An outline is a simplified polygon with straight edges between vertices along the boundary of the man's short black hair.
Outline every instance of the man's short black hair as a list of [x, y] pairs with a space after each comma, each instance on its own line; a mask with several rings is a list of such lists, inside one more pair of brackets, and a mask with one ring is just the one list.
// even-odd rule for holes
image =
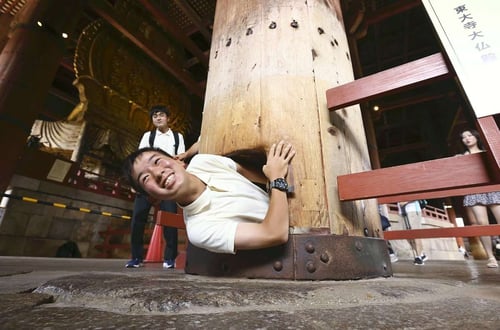
[[156, 105], [151, 108], [149, 112], [150, 117], [154, 116], [152, 115], [158, 112], [162, 112], [166, 114], [168, 116], [170, 116], [170, 112], [166, 106], [160, 105]]

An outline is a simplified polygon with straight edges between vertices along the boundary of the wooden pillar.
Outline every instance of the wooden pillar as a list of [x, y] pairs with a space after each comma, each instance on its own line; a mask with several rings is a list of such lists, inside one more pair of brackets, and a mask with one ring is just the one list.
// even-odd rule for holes
[[339, 0], [277, 0], [273, 1], [251, 0], [242, 1], [218, 0], [214, 24], [200, 145], [201, 152], [221, 153], [262, 144], [267, 146], [280, 139], [292, 141], [298, 152], [292, 163], [295, 193], [290, 199], [291, 226], [299, 232], [312, 228], [329, 228], [331, 233], [355, 236], [378, 236], [380, 223], [375, 200], [348, 202], [339, 202], [337, 187], [337, 175], [370, 170], [370, 164], [361, 114], [358, 106], [332, 113], [327, 109], [325, 93], [328, 89], [354, 80], [353, 71]]
[[62, 32], [70, 33], [71, 26], [77, 22], [76, 15], [80, 13], [80, 1], [55, 0], [51, 1], [39, 0], [32, 0], [27, 2], [12, 24], [10, 37], [0, 55], [0, 150], [2, 150], [2, 160], [0, 164], [0, 191], [4, 193], [13, 175], [34, 121], [43, 104], [56, 72], [60, 61], [65, 52], [65, 42], [61, 35]]
[[[446, 207], [445, 205], [445, 210], [447, 213], [448, 218], [451, 223], [454, 224], [455, 227], [457, 227], [456, 214], [455, 209], [454, 211], [453, 207]], [[463, 237], [457, 237], [455, 238], [458, 246], [461, 247], [465, 248]], [[448, 205], [451, 204], [451, 199], [449, 198], [447, 198], [447, 203]]]

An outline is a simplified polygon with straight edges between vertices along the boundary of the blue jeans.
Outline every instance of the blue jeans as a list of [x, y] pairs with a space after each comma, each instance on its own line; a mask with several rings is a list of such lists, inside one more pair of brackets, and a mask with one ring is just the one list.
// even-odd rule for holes
[[[131, 249], [132, 259], [143, 259], [144, 233], [147, 220], [152, 205], [148, 197], [143, 194], [137, 194], [134, 203], [134, 208], [131, 223]], [[163, 229], [163, 236], [166, 242], [164, 253], [164, 260], [176, 259], [178, 252], [177, 246], [178, 244], [178, 232], [177, 228], [164, 226]], [[177, 206], [175, 202], [166, 200], [160, 202], [160, 210], [175, 213], [177, 212]]]

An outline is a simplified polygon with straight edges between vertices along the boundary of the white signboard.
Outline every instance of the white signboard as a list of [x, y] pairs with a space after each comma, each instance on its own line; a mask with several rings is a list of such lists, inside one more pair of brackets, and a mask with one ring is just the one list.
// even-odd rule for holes
[[56, 159], [53, 164], [47, 176], [47, 179], [52, 180], [59, 182], [63, 182], [65, 178], [71, 167], [71, 163]]
[[500, 0], [422, 0], [446, 52], [477, 118], [500, 113], [500, 108], [498, 104], [498, 97], [500, 93]]

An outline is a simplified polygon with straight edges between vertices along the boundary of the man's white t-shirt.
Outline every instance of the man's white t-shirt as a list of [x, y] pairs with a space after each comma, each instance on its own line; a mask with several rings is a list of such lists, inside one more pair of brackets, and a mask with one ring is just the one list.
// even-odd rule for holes
[[237, 225], [241, 222], [262, 222], [267, 212], [269, 205], [269, 195], [259, 187], [237, 172], [236, 164], [232, 159], [222, 156], [206, 154], [197, 154], [190, 162], [187, 171], [201, 179], [208, 186], [198, 199], [183, 208], [188, 239], [194, 245], [217, 253], [236, 253], [234, 244]]
[[[171, 129], [168, 129], [167, 132], [163, 133], [156, 128], [156, 134], [153, 145], [154, 147], [159, 148], [166, 152], [170, 155], [174, 156], [176, 155], [175, 150], [175, 140], [174, 135]], [[139, 144], [139, 149], [147, 147], [150, 147], [149, 140], [151, 132], [149, 131], [144, 133]], [[185, 145], [183, 137], [181, 133], [178, 133], [179, 137], [179, 141], [177, 153], [178, 154], [185, 152]]]

